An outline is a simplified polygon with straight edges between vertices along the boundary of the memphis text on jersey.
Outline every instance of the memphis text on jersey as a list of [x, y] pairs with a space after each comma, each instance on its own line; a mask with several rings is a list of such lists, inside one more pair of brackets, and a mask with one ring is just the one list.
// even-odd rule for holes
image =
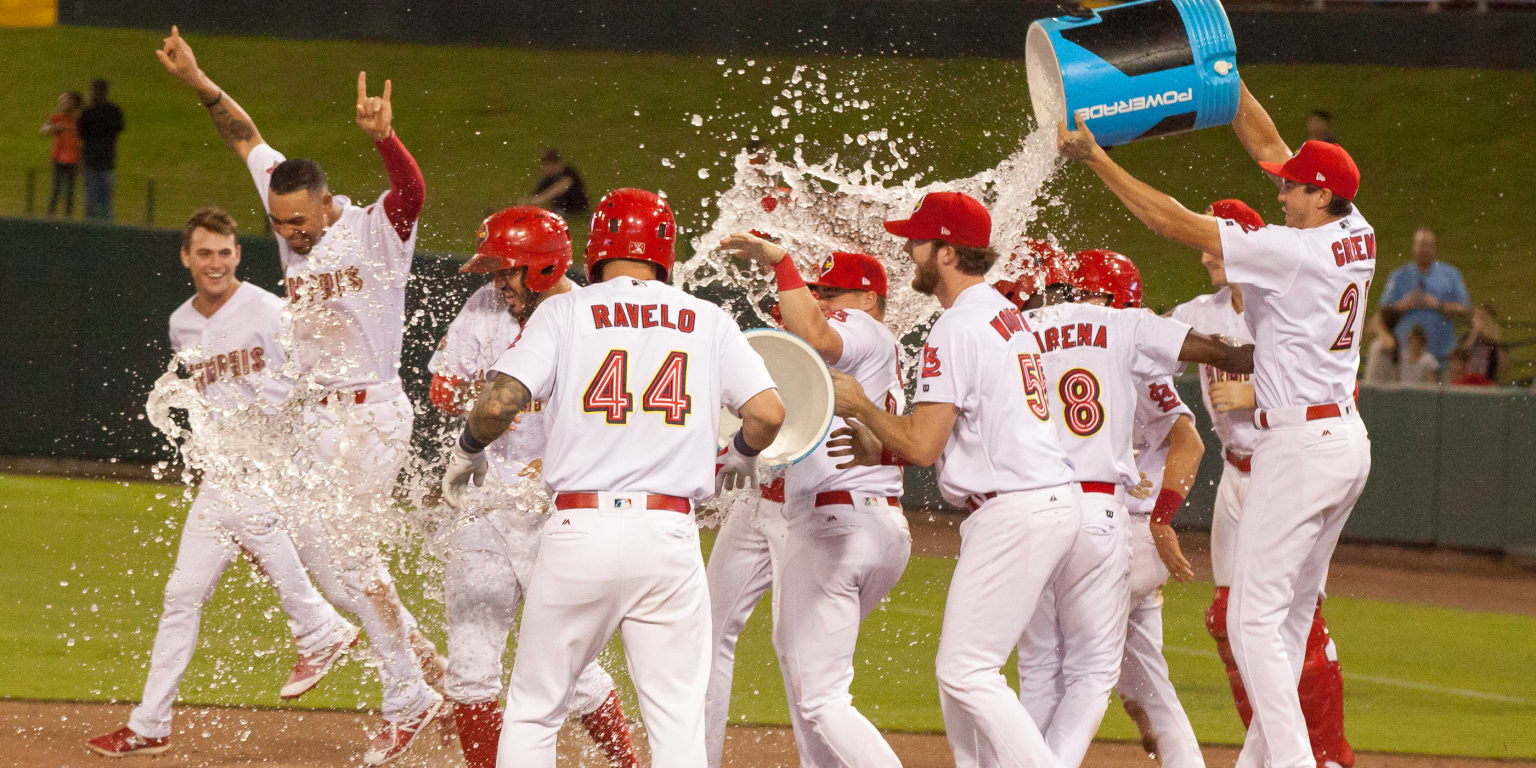
[[255, 346], [250, 348], [236, 350], [198, 361], [186, 363], [189, 378], [193, 381], [199, 392], [205, 391], [206, 387], [220, 380], [231, 380], [241, 376], [262, 371], [266, 367], [264, 347]]
[[339, 270], [288, 277], [286, 281], [286, 292], [290, 303], [325, 301], [347, 294], [361, 292], [365, 286], [357, 265]]
[[590, 307], [595, 329], [616, 328], [643, 328], [664, 327], [684, 333], [692, 333], [696, 323], [696, 313], [690, 309], [677, 310], [674, 321], [673, 308], [666, 304], [641, 304], [617, 302], [610, 304], [595, 304]]

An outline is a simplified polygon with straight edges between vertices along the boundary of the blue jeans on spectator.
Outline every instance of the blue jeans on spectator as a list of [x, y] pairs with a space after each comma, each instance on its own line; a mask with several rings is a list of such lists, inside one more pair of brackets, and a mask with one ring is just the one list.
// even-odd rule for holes
[[84, 171], [85, 191], [85, 218], [90, 219], [100, 219], [110, 221], [113, 217], [113, 199], [115, 180], [115, 169], [98, 169], [86, 167]]

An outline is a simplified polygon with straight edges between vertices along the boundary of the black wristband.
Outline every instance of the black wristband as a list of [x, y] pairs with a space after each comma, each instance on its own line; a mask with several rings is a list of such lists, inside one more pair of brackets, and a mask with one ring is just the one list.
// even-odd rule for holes
[[218, 104], [222, 99], [224, 94], [221, 89], [214, 100], [202, 104], [205, 108], [210, 109]]
[[758, 456], [761, 452], [761, 450], [751, 448], [745, 440], [743, 431], [738, 430], [733, 439], [733, 447], [739, 454], [745, 457], [750, 458]]
[[482, 453], [486, 448], [488, 444], [480, 442], [471, 433], [470, 427], [466, 426], [459, 436], [458, 442], [458, 446], [467, 453], [472, 454]]

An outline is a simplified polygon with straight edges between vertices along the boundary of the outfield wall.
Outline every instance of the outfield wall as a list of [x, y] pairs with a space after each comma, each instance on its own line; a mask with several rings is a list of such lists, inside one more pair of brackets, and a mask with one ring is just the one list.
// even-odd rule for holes
[[[180, 232], [118, 226], [0, 218], [0, 355], [0, 391], [5, 393], [10, 417], [0, 436], [0, 455], [49, 456], [147, 462], [170, 457], [168, 447], [142, 416], [144, 398], [170, 357], [165, 328], [170, 313], [191, 294], [190, 282], [177, 258]], [[1363, 388], [1360, 403], [1373, 441], [1373, 469], [1366, 491], [1345, 532], [1351, 539], [1500, 551], [1536, 544], [1536, 393], [1522, 389], [1445, 389], [1429, 387]], [[419, 406], [426, 403], [426, 360], [449, 319], [479, 280], [456, 272], [454, 262], [418, 253], [407, 297], [407, 330], [402, 370], [408, 393]], [[1222, 460], [1214, 436], [1204, 429], [1208, 444], [1198, 483], [1180, 519], [1186, 526], [1207, 527]], [[276, 246], [269, 235], [242, 238], [242, 278], [280, 294]], [[910, 469], [907, 502], [912, 506], [940, 504], [931, 469]], [[1195, 379], [1185, 379], [1178, 386], [1203, 426], [1207, 424]], [[418, 408], [417, 435], [438, 434], [442, 421], [430, 408]]]
[[[448, 4], [405, 0], [334, 0], [320, 5], [304, 0], [230, 0], [212, 4], [198, 0], [59, 0], [59, 23], [76, 25], [168, 29], [173, 23], [192, 33], [269, 34], [297, 38], [346, 38], [434, 44], [491, 44], [538, 48], [722, 54], [761, 52], [867, 55], [1022, 58], [1026, 27], [1035, 19], [1056, 15], [1063, 4], [1052, 0], [971, 0], [967, 2], [917, 2], [905, 0], [655, 0], [642, 4], [604, 0], [460, 0]], [[1424, 13], [1421, 9], [1377, 8], [1354, 10], [1228, 11], [1244, 62], [1536, 68], [1536, 13]]]

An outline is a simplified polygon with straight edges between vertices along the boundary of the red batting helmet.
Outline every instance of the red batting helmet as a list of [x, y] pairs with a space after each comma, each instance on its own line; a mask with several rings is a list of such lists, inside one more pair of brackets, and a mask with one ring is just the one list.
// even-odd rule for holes
[[667, 281], [674, 263], [675, 223], [671, 209], [665, 199], [650, 191], [624, 187], [611, 192], [602, 198], [595, 209], [585, 253], [585, 261], [589, 282], [597, 282], [597, 267], [601, 262], [613, 259], [626, 259], [651, 263], [660, 268], [659, 280]]
[[541, 293], [553, 287], [570, 267], [572, 260], [572, 245], [567, 224], [560, 216], [550, 211], [532, 206], [518, 206], [494, 213], [481, 224], [477, 234], [477, 245], [474, 257], [461, 267], [460, 272], [483, 273], [519, 267], [528, 267], [525, 283], [529, 291]]
[[1073, 274], [1073, 285], [1083, 293], [1108, 295], [1114, 308], [1141, 307], [1142, 285], [1138, 268], [1128, 257], [1113, 251], [1102, 249], [1090, 249], [1075, 254], [1077, 266]]

